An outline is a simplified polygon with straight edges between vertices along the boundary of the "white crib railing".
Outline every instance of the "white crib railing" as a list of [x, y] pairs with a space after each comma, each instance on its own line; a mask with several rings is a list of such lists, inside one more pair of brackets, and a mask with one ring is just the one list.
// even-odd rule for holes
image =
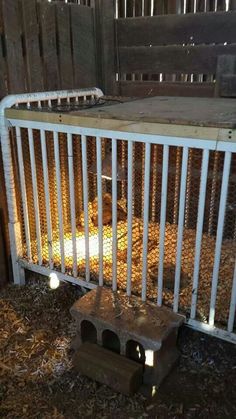
[[[235, 235], [236, 217], [229, 209], [233, 204], [231, 197], [234, 191], [236, 143], [228, 138], [222, 140], [200, 139], [139, 133], [93, 128], [32, 120], [5, 118], [5, 109], [14, 106], [20, 108], [20, 103], [31, 109], [32, 101], [41, 109], [44, 102], [50, 107], [55, 99], [59, 104], [64, 99], [77, 101], [81, 98], [101, 97], [102, 92], [96, 89], [69, 92], [40, 93], [6, 98], [1, 105], [1, 139], [9, 215], [9, 224], [14, 280], [18, 285], [24, 282], [24, 268], [47, 275], [55, 274], [58, 278], [91, 288], [111, 284], [113, 291], [123, 287], [128, 294], [140, 292], [143, 300], [152, 297], [158, 305], [165, 304], [168, 299], [174, 311], [190, 311], [187, 323], [197, 329], [236, 343], [234, 328], [236, 297]], [[105, 176], [103, 175], [104, 141], [111, 144], [111, 200], [112, 221], [110, 226], [104, 225], [103, 218]], [[120, 154], [126, 157], [126, 187], [121, 190], [127, 190], [125, 213], [127, 217], [121, 221], [119, 217], [119, 179]], [[91, 226], [90, 171], [89, 158], [94, 161], [96, 168], [96, 194], [98, 215], [97, 226]], [[81, 165], [82, 181], [83, 224], [78, 234], [76, 197], [77, 189], [76, 164]], [[43, 196], [43, 204], [38, 189], [40, 179], [35, 154], [36, 141], [40, 147]], [[173, 294], [166, 290], [166, 265], [174, 265]], [[67, 205], [69, 209], [67, 219], [63, 205], [63, 192], [62, 177], [66, 172], [68, 187]], [[138, 163], [134, 152], [140, 145], [144, 151], [144, 167]], [[57, 220], [56, 228], [53, 223], [52, 191], [55, 187]], [[182, 272], [188, 276], [185, 296], [188, 301], [183, 307]], [[175, 171], [180, 164], [178, 195], [171, 189], [176, 183]], [[157, 214], [153, 213], [155, 206], [149, 204], [157, 198], [157, 189], [161, 200]], [[212, 221], [212, 185], [216, 190], [214, 221]], [[17, 202], [16, 170], [19, 176], [21, 203]], [[139, 239], [139, 266], [134, 260], [134, 248]], [[215, 174], [214, 170], [215, 153], [219, 153], [221, 164]], [[204, 319], [199, 319], [199, 302], [204, 304]], [[17, 171], [13, 164], [13, 150], [17, 147]], [[150, 272], [155, 264], [156, 283], [151, 282]], [[65, 145], [67, 155], [65, 162], [59, 154]], [[49, 143], [53, 150], [53, 163], [49, 158]], [[141, 212], [135, 208], [136, 199], [140, 200]], [[209, 222], [215, 224], [212, 234], [209, 234]], [[51, 183], [51, 166], [55, 180], [53, 189]], [[75, 152], [75, 146], [81, 148], [81, 158]], [[153, 162], [157, 163], [157, 156], [161, 164], [153, 170]], [[138, 226], [138, 240], [134, 234], [134, 225]], [[25, 141], [29, 150], [28, 156], [24, 155]], [[93, 155], [90, 146], [92, 142], [97, 152]], [[177, 213], [170, 216], [172, 206], [176, 208]], [[26, 179], [30, 170], [30, 188]], [[42, 232], [43, 222], [45, 226], [45, 238]], [[41, 211], [45, 206], [45, 218]], [[167, 255], [172, 245], [171, 256]], [[32, 198], [33, 209], [29, 209]], [[136, 176], [135, 172], [140, 173], [140, 179]], [[125, 257], [119, 255], [122, 249]], [[57, 240], [55, 234], [55, 227], [58, 235]], [[225, 313], [221, 319], [219, 313]]]

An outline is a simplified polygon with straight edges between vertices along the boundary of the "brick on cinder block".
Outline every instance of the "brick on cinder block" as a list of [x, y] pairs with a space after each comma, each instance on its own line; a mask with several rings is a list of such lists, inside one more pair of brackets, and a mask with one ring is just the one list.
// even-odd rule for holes
[[94, 380], [107, 385], [116, 391], [128, 395], [132, 395], [138, 390], [142, 383], [143, 373], [143, 366], [140, 364], [123, 356], [117, 354], [98, 345], [87, 342], [80, 346], [79, 350], [74, 354], [73, 361], [74, 366], [81, 374], [85, 375]]

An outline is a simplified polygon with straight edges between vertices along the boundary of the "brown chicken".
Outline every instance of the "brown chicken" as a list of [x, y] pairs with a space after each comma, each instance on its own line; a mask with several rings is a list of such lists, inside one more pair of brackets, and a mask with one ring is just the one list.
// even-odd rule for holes
[[[103, 220], [103, 225], [106, 225], [111, 224], [112, 220], [112, 197], [109, 193], [105, 193], [102, 198]], [[99, 226], [98, 225], [98, 199], [97, 197], [93, 200], [94, 201], [89, 203], [89, 209], [88, 207], [89, 217], [89, 225]], [[117, 202], [117, 221], [119, 221], [126, 220], [127, 216], [125, 209], [121, 206], [119, 202]], [[84, 225], [84, 213], [82, 213], [79, 218], [79, 222], [83, 227]]]

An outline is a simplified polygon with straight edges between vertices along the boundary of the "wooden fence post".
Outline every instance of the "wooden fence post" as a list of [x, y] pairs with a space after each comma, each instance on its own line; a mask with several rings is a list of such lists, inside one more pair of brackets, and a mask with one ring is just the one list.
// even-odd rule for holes
[[95, 3], [96, 5], [96, 33], [98, 44], [97, 43], [98, 51], [98, 58], [97, 63], [101, 59], [100, 70], [100, 86], [103, 91], [106, 95], [113, 95], [117, 94], [116, 71], [116, 52], [117, 44], [116, 46], [115, 25], [115, 0], [99, 0]]

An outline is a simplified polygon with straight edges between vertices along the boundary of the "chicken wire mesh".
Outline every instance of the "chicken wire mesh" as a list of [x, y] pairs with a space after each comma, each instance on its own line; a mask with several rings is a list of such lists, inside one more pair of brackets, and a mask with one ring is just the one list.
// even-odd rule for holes
[[[73, 275], [73, 242], [70, 191], [70, 176], [68, 162], [68, 134], [58, 133], [60, 184], [58, 180], [55, 144], [53, 132], [45, 131], [47, 158], [49, 200], [52, 235], [52, 243], [48, 239], [48, 229], [47, 206], [42, 159], [42, 144], [39, 130], [33, 130], [33, 144], [35, 157], [42, 254], [42, 265], [50, 266], [50, 248], [51, 246], [53, 268], [59, 271], [65, 270], [69, 275]], [[210, 151], [209, 158], [199, 272], [199, 282], [197, 300], [197, 319], [206, 320], [210, 309], [212, 274], [214, 266], [217, 230], [225, 152]], [[181, 270], [179, 300], [179, 309], [186, 313], [190, 313], [192, 298], [195, 252], [196, 248], [196, 233], [203, 150], [190, 147], [188, 155], [184, 223], [181, 259]], [[183, 158], [183, 148], [171, 146], [169, 150], [166, 217], [164, 247], [163, 272], [163, 287], [162, 302], [169, 306], [173, 306], [176, 266], [182, 162]], [[235, 207], [236, 185], [236, 160], [234, 154], [231, 161], [220, 263], [215, 312], [215, 321], [225, 325], [229, 314], [230, 302], [236, 250], [236, 216]], [[147, 298], [156, 302], [158, 294], [158, 271], [160, 248], [159, 243], [162, 194], [163, 158], [163, 146], [151, 144], [147, 267]], [[140, 295], [142, 291], [143, 239], [145, 144], [140, 142], [134, 142], [133, 148], [132, 233], [132, 263], [131, 286], [133, 294]], [[128, 146], [127, 141], [117, 139], [117, 287], [125, 290], [127, 285], [127, 258], [128, 236], [127, 207]], [[99, 280], [99, 250], [98, 201], [96, 161], [97, 157], [96, 138], [86, 136], [88, 203], [89, 254], [89, 266], [90, 280], [96, 284]], [[103, 253], [103, 284], [111, 286], [113, 273], [112, 214], [112, 167], [111, 138], [101, 138], [102, 157]], [[86, 278], [86, 253], [83, 172], [82, 139], [81, 135], [72, 135], [73, 154], [74, 200], [76, 220], [77, 273], [80, 278]], [[34, 189], [28, 130], [21, 129], [28, 215], [29, 221], [32, 263], [39, 263], [37, 233], [35, 214]], [[22, 194], [18, 195], [18, 211], [21, 221], [24, 250], [24, 257], [28, 259], [23, 211]], [[15, 179], [19, 184], [18, 162], [15, 154]], [[14, 145], [16, 134], [12, 128], [12, 144]], [[62, 230], [63, 237], [59, 236]]]

